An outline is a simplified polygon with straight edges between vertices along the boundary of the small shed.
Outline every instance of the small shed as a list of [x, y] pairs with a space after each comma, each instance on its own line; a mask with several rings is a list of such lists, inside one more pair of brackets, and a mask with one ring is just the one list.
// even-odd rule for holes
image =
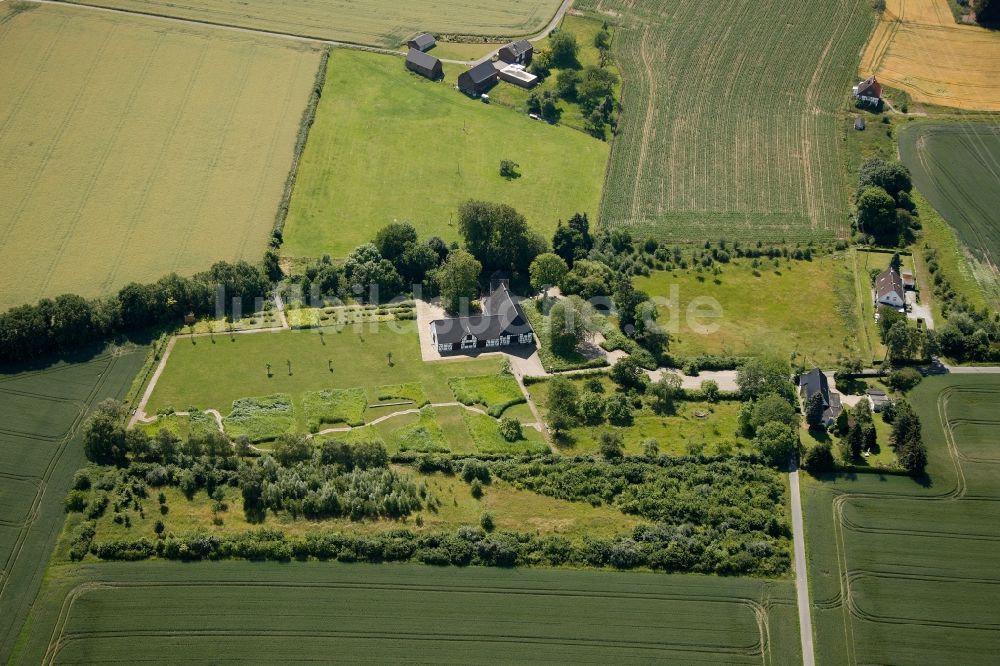
[[424, 52], [432, 48], [436, 45], [436, 41], [432, 34], [424, 32], [420, 34], [407, 42], [409, 48], [418, 50]]
[[876, 389], [871, 389], [867, 391], [867, 396], [872, 412], [882, 412], [891, 402], [884, 391]]
[[498, 72], [491, 61], [487, 60], [462, 73], [458, 78], [458, 89], [471, 96], [478, 96], [489, 90], [496, 82], [498, 78]]
[[406, 68], [431, 80], [436, 80], [443, 77], [443, 68], [440, 60], [417, 49], [411, 47], [406, 58]]
[[866, 125], [864, 119], [859, 116], [855, 118], [854, 124], [854, 128], [859, 131], [862, 131], [866, 129]]
[[528, 40], [519, 40], [508, 44], [499, 49], [498, 56], [500, 60], [509, 64], [515, 64], [526, 65], [530, 64], [533, 56], [533, 46]]

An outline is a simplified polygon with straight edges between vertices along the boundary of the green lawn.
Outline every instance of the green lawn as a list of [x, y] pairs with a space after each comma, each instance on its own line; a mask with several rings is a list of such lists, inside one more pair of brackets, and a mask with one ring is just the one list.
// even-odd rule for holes
[[[598, 211], [609, 149], [608, 144], [566, 127], [553, 127], [496, 105], [487, 105], [456, 92], [452, 67], [445, 82], [433, 83], [407, 71], [401, 58], [335, 49], [330, 59], [326, 85], [299, 170], [286, 226], [283, 253], [289, 256], [347, 255], [356, 245], [370, 241], [379, 227], [397, 220], [410, 220], [423, 236], [439, 235], [449, 241], [459, 239], [454, 215], [459, 204], [470, 198], [509, 203], [525, 215], [532, 226], [549, 238], [557, 223], [575, 212], [587, 212], [593, 221]], [[508, 182], [498, 174], [501, 159], [511, 159], [520, 165], [521, 177]]]
[[[840, 355], [858, 354], [858, 316], [851, 271], [843, 253], [814, 257], [813, 261], [761, 260], [757, 270], [747, 258], [722, 266], [720, 275], [695, 270], [653, 271], [650, 276], [635, 278], [635, 287], [658, 299], [661, 325], [667, 326], [672, 336], [670, 351], [681, 357], [702, 354], [774, 355], [799, 361], [807, 365], [831, 366]], [[711, 303], [712, 298], [721, 306], [721, 318], [697, 318], [698, 303]], [[671, 290], [676, 285], [677, 302], [671, 300]], [[702, 324], [709, 327], [704, 333], [698, 329]]]
[[[304, 392], [328, 389], [365, 388], [369, 402], [378, 402], [379, 388], [392, 384], [419, 383], [431, 402], [449, 402], [455, 400], [448, 383], [449, 378], [498, 373], [501, 362], [499, 357], [429, 363], [422, 362], [414, 322], [398, 322], [391, 324], [369, 324], [341, 329], [326, 329], [322, 337], [315, 330], [243, 335], [221, 338], [178, 339], [147, 407], [148, 414], [169, 406], [184, 410], [189, 404], [202, 409], [214, 408], [225, 414], [229, 413], [233, 401], [239, 398], [283, 393], [291, 395], [298, 411]], [[392, 352], [391, 365], [386, 356]]]

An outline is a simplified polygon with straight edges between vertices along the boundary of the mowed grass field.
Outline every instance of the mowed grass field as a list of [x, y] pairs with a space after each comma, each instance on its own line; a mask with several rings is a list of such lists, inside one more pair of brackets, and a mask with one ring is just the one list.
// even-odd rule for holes
[[805, 509], [817, 655], [819, 664], [864, 663], [924, 664], [937, 663], [991, 664], [1000, 648], [1000, 613], [995, 602], [1000, 583], [997, 542], [1000, 537], [1000, 426], [995, 411], [1000, 395], [1000, 375], [953, 375], [927, 378], [912, 392], [911, 399], [920, 416], [929, 453], [928, 479], [918, 481], [891, 475], [861, 474], [805, 482]]
[[996, 74], [1000, 67], [1000, 32], [977, 26], [956, 23], [946, 0], [887, 0], [885, 11], [863, 54], [859, 72], [864, 77], [875, 74], [882, 83], [907, 92], [914, 101], [962, 109], [993, 111], [1000, 110], [1000, 78]]
[[[386, 324], [365, 324], [360, 332], [353, 327], [324, 329], [321, 336], [316, 330], [215, 337], [215, 343], [210, 338], [178, 339], [146, 409], [150, 414], [167, 407], [182, 410], [189, 406], [217, 409], [227, 414], [232, 402], [238, 398], [282, 393], [297, 396], [308, 390], [366, 388], [371, 402], [377, 402], [376, 387], [413, 382], [420, 383], [429, 402], [452, 402], [456, 399], [448, 383], [449, 378], [497, 374], [502, 359], [496, 354], [477, 359], [426, 363], [421, 360], [415, 322]], [[266, 364], [271, 364], [272, 376], [268, 377]], [[391, 366], [387, 356], [392, 353]]]
[[509, 0], [501, 4], [484, 0], [437, 0], [433, 2], [389, 2], [378, 0], [206, 0], [182, 4], [167, 0], [69, 0], [76, 3], [170, 16], [212, 23], [386, 47], [396, 47], [417, 33], [425, 31], [457, 35], [507, 36], [526, 35], [543, 29], [559, 7], [561, 0]]
[[[859, 330], [858, 311], [852, 271], [843, 253], [813, 257], [813, 261], [762, 260], [756, 270], [749, 259], [741, 259], [722, 266], [720, 275], [693, 270], [654, 271], [648, 276], [635, 278], [635, 286], [657, 300], [660, 321], [671, 333], [670, 352], [680, 356], [694, 356], [702, 354], [767, 355], [794, 359], [810, 367], [816, 365], [828, 367], [835, 364], [838, 356], [858, 355], [861, 351], [857, 339]], [[721, 307], [721, 317], [703, 318], [698, 314], [709, 311], [701, 305], [713, 301]]]
[[31, 606], [44, 572], [44, 564], [48, 559], [64, 520], [63, 500], [73, 475], [84, 459], [81, 441], [77, 434], [80, 423], [92, 406], [106, 397], [122, 397], [145, 356], [143, 349], [103, 354], [74, 363], [62, 362], [37, 370], [0, 373], [0, 661], [5, 663], [14, 647], [15, 637]]
[[54, 567], [15, 663], [99, 663], [124, 659], [133, 662], [169, 658], [174, 664], [202, 660], [213, 654], [238, 662], [302, 663], [307, 661], [476, 663], [500, 660], [518, 663], [551, 661], [617, 663], [652, 662], [766, 665], [801, 663], [792, 582], [716, 577], [552, 570], [455, 569], [410, 565], [218, 562], [214, 563], [127, 562]]
[[908, 125], [899, 133], [899, 156], [910, 170], [917, 189], [956, 232], [961, 242], [971, 253], [974, 276], [987, 293], [996, 293], [1000, 278], [1000, 217], [997, 212], [1000, 208], [1000, 124], [921, 122]]
[[150, 19], [47, 5], [7, 4], [0, 5], [0, 191], [0, 309], [69, 291], [90, 297], [108, 293], [133, 280], [152, 281], [171, 271], [189, 275], [221, 259], [258, 259], [265, 249], [291, 163], [298, 126], [319, 66], [320, 52], [287, 41], [166, 24]]
[[[609, 148], [604, 142], [567, 127], [551, 126], [505, 108], [483, 104], [454, 91], [455, 77], [451, 69], [445, 82], [434, 83], [407, 71], [401, 58], [335, 49], [330, 60], [325, 88], [301, 163], [284, 232], [283, 253], [290, 256], [345, 256], [358, 245], [370, 241], [379, 228], [394, 221], [410, 220], [422, 236], [439, 235], [447, 241], [458, 240], [456, 213], [459, 204], [471, 198], [510, 204], [526, 216], [530, 224], [548, 238], [560, 220], [579, 212], [597, 215]], [[498, 174], [502, 159], [511, 159], [520, 165], [521, 177], [509, 181]]]
[[619, 0], [586, 0], [577, 6], [618, 24], [613, 49], [624, 78], [623, 112], [611, 159], [601, 215], [602, 226], [627, 228], [640, 237], [650, 235], [675, 241], [700, 241], [727, 238], [776, 240], [831, 239], [848, 235], [847, 205], [836, 111], [847, 101], [859, 54], [876, 18], [865, 0], [812, 0], [792, 6], [778, 0], [725, 0], [713, 3], [694, 1], [630, 3]]

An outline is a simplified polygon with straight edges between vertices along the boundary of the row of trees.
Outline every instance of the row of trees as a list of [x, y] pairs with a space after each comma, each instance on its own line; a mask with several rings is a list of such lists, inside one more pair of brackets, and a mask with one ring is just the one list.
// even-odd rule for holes
[[72, 294], [61, 295], [53, 299], [42, 299], [36, 304], [15, 307], [0, 315], [0, 363], [13, 363], [41, 357], [49, 354], [70, 352], [101, 341], [142, 331], [152, 326], [181, 323], [186, 314], [200, 316], [247, 313], [252, 312], [268, 297], [277, 268], [277, 255], [270, 251], [264, 265], [253, 265], [242, 261], [234, 263], [218, 262], [207, 271], [188, 278], [170, 274], [153, 283], [129, 283], [111, 297], [88, 299]]

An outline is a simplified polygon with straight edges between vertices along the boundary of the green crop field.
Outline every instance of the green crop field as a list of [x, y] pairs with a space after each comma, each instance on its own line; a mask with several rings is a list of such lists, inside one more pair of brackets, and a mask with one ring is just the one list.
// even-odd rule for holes
[[875, 14], [866, 0], [811, 0], [791, 6], [778, 0], [727, 0], [711, 3], [689, 0], [633, 3], [620, 0], [585, 0], [576, 7], [617, 23], [613, 50], [624, 77], [623, 112], [612, 156], [601, 214], [601, 225], [626, 228], [639, 236], [651, 235], [683, 242], [725, 238], [779, 240], [829, 239], [848, 235], [847, 198], [842, 176], [837, 111], [848, 99], [861, 50], [875, 23]]
[[[722, 272], [717, 275], [692, 269], [653, 272], [635, 279], [635, 287], [654, 297], [659, 309], [659, 321], [671, 334], [670, 352], [683, 357], [704, 354], [767, 355], [791, 358], [808, 366], [831, 366], [842, 355], [858, 355], [858, 310], [852, 271], [842, 253], [814, 257], [813, 261], [797, 261], [761, 259], [756, 269], [750, 259], [740, 259], [719, 267]], [[698, 317], [713, 301], [720, 306], [719, 317]]]
[[0, 662], [6, 662], [14, 645], [14, 639], [32, 604], [44, 571], [44, 567], [64, 521], [63, 500], [73, 474], [83, 461], [82, 445], [76, 434], [83, 417], [90, 407], [106, 397], [120, 397], [128, 387], [144, 357], [143, 349], [102, 354], [74, 363], [62, 362], [37, 370], [0, 373]]
[[504, 661], [525, 663], [546, 661], [618, 663], [652, 662], [772, 665], [801, 663], [792, 582], [692, 576], [543, 570], [443, 569], [417, 565], [280, 564], [231, 562], [192, 564], [148, 562], [54, 566], [14, 663], [97, 663], [126, 659], [131, 662], [169, 659], [173, 662], [200, 661], [223, 655], [232, 662], [296, 662], [340, 660], [353, 662], [430, 661], [441, 664]]
[[203, 0], [191, 3], [177, 3], [170, 0], [68, 0], [77, 3], [183, 18], [198, 21], [386, 47], [396, 47], [418, 32], [427, 31], [437, 34], [500, 36], [524, 35], [541, 30], [554, 14], [561, 0], [512, 0], [499, 4], [485, 0], [438, 0], [432, 3], [387, 2], [382, 0]]
[[[433, 83], [407, 71], [401, 58], [336, 49], [330, 59], [325, 88], [301, 163], [285, 229], [284, 253], [293, 257], [348, 254], [357, 245], [371, 241], [377, 229], [391, 222], [409, 220], [423, 236], [438, 235], [448, 241], [459, 239], [455, 214], [460, 203], [471, 198], [510, 204], [526, 216], [530, 224], [548, 238], [559, 221], [577, 212], [598, 213], [609, 144], [575, 130], [536, 121], [501, 106], [484, 104], [454, 91], [454, 74], [450, 69], [445, 83]], [[498, 174], [503, 158], [519, 163], [521, 177], [509, 181]]]
[[1000, 280], [1000, 225], [997, 214], [1000, 203], [1000, 128], [997, 124], [921, 122], [908, 125], [899, 132], [899, 150], [901, 159], [911, 171], [915, 187], [955, 230], [960, 240], [972, 254], [973, 271], [978, 281], [989, 291], [993, 291]]
[[167, 26], [155, 20], [65, 7], [6, 2], [0, 10], [0, 142], [0, 265], [0, 309], [69, 291], [90, 297], [108, 293], [133, 280], [152, 281], [171, 271], [190, 275], [221, 259], [259, 258], [266, 246], [291, 163], [299, 123], [314, 81], [321, 53], [316, 49], [285, 41], [228, 32], [211, 32], [191, 26]]
[[1000, 613], [995, 602], [999, 587], [997, 544], [1000, 537], [1000, 425], [995, 413], [1000, 394], [1000, 375], [952, 375], [926, 378], [910, 395], [920, 417], [929, 451], [928, 478], [919, 481], [893, 475], [861, 474], [805, 482], [806, 525], [818, 662], [822, 664], [863, 663], [923, 664], [932, 663], [993, 664], [1000, 645]]

